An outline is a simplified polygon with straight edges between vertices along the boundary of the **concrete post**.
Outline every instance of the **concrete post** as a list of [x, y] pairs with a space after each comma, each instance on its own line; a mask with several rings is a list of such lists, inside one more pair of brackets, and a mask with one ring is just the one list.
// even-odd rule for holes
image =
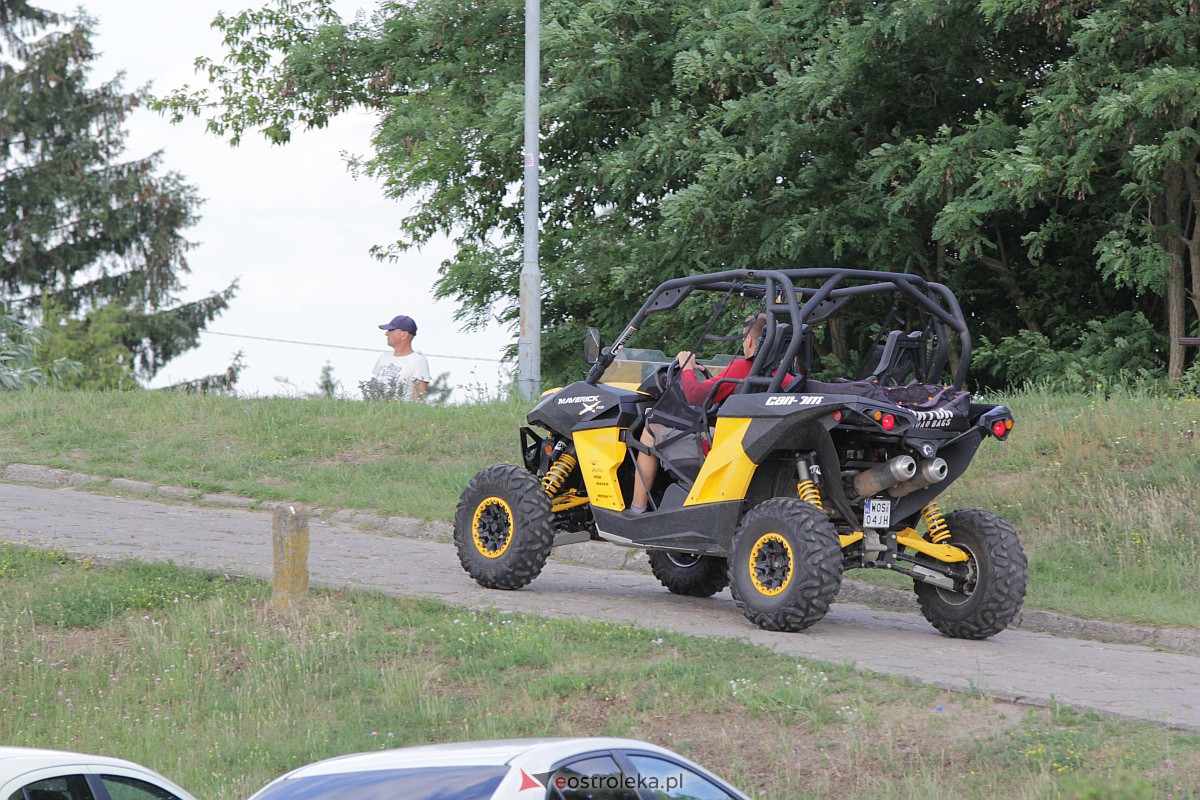
[[525, 74], [524, 153], [523, 187], [524, 191], [524, 247], [519, 289], [518, 385], [522, 401], [532, 402], [541, 395], [541, 277], [538, 245], [540, 209], [539, 195], [540, 151], [540, 0], [525, 0]]
[[308, 557], [309, 547], [308, 510], [302, 506], [278, 506], [273, 513], [273, 593], [271, 603], [275, 609], [288, 609], [308, 594], [309, 583]]

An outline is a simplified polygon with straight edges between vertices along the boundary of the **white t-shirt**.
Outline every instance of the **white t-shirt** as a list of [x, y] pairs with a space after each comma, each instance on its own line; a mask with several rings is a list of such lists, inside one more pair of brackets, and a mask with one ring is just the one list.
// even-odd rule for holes
[[395, 379], [405, 399], [412, 399], [412, 387], [413, 381], [422, 381], [427, 383], [431, 380], [429, 366], [426, 358], [418, 352], [414, 352], [407, 355], [398, 357], [390, 353], [385, 353], [379, 356], [371, 375], [382, 383], [387, 384]]

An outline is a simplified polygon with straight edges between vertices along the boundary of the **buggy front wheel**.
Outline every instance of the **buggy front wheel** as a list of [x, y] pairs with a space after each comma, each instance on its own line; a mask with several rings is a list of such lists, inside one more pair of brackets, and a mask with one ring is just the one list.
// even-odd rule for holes
[[461, 566], [480, 584], [487, 588], [512, 590], [521, 588], [536, 578], [544, 566], [552, 548], [554, 535], [550, 502], [538, 478], [517, 465], [500, 465], [485, 468], [470, 481], [460, 497], [454, 520], [454, 538]]
[[968, 554], [967, 571], [958, 591], [920, 582], [913, 585], [923, 615], [938, 630], [949, 637], [967, 639], [983, 639], [1003, 631], [1021, 610], [1028, 580], [1028, 564], [1016, 531], [996, 514], [980, 510], [959, 510], [946, 515], [945, 520], [951, 534], [947, 542]]
[[731, 593], [746, 617], [760, 627], [768, 630], [794, 632], [806, 629], [824, 617], [840, 589], [842, 577], [842, 556], [837, 531], [822, 511], [796, 498], [774, 498], [758, 504], [742, 520], [735, 535], [729, 560], [729, 577]]

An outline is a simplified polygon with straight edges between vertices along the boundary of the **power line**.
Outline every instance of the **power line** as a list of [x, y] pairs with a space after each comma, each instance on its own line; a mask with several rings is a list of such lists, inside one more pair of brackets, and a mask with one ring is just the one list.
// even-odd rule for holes
[[[382, 348], [369, 348], [310, 342], [251, 335], [221, 332], [209, 330], [202, 330], [201, 335], [206, 334], [236, 338], [307, 346], [378, 353]], [[501, 363], [501, 359], [438, 354], [421, 351], [423, 355], [433, 358], [467, 360], [497, 363]]]

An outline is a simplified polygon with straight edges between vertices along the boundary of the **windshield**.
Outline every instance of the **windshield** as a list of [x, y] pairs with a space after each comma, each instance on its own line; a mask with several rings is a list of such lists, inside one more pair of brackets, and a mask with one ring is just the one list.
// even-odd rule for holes
[[[675, 361], [674, 353], [668, 356], [661, 350], [626, 347], [616, 358], [603, 374], [600, 383], [612, 385], [638, 386], [662, 367]], [[736, 358], [729, 353], [697, 353], [697, 360], [700, 365], [715, 372], [727, 366]]]
[[606, 384], [635, 386], [639, 385], [660, 367], [668, 363], [672, 359], [660, 350], [625, 348], [606, 370], [600, 382]]
[[254, 795], [250, 800], [396, 800], [489, 800], [509, 770], [505, 764], [382, 770], [329, 774], [295, 778], [270, 785]]

